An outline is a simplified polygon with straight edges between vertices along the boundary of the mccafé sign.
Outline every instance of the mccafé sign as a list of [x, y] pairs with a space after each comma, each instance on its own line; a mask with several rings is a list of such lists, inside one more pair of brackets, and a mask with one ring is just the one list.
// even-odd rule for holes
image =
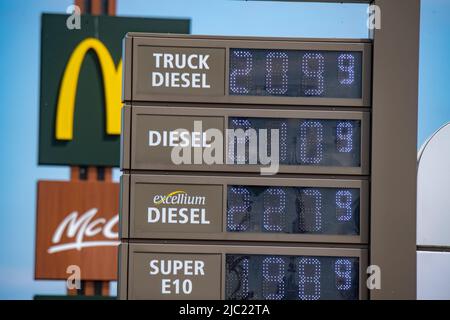
[[[39, 164], [107, 166], [118, 166], [120, 150], [119, 140], [121, 121], [122, 61], [122, 39], [128, 31], [144, 32], [190, 33], [190, 21], [186, 19], [163, 19], [131, 18], [83, 15], [80, 30], [70, 30], [66, 28], [67, 15], [43, 14], [41, 21], [42, 32], [41, 37], [41, 77], [39, 143]], [[183, 64], [194, 65], [202, 71], [207, 67], [208, 58], [196, 56], [172, 58], [162, 55], [159, 59], [162, 68], [166, 65], [175, 67]], [[164, 72], [155, 76], [155, 82], [167, 81], [176, 85], [177, 81], [183, 86], [185, 80], [183, 77], [166, 80], [166, 76]], [[201, 77], [194, 76], [189, 80], [192, 86], [202, 82]]]
[[[118, 214], [108, 220], [102, 217], [96, 217], [99, 208], [92, 208], [84, 213], [80, 214], [77, 211], [73, 211], [64, 218], [55, 230], [52, 239], [52, 246], [48, 248], [47, 252], [51, 254], [64, 251], [73, 250], [81, 250], [84, 248], [106, 246], [118, 246], [118, 233], [113, 230], [117, 227], [118, 221]], [[95, 240], [90, 240], [100, 234], [104, 239], [99, 241]], [[65, 236], [71, 240], [65, 243], [61, 240]]]
[[38, 181], [38, 190], [35, 279], [67, 279], [66, 267], [73, 265], [80, 266], [82, 280], [115, 280], [117, 272], [117, 252], [119, 227], [118, 222], [119, 200], [119, 184], [111, 182], [97, 181]]

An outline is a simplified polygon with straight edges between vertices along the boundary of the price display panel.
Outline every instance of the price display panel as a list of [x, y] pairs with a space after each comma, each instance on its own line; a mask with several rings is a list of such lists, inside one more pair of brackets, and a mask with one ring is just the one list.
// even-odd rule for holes
[[284, 173], [309, 173], [365, 175], [369, 174], [369, 112], [355, 111], [282, 110], [222, 108], [194, 107], [163, 107], [154, 105], [144, 106], [124, 107], [124, 136], [123, 157], [122, 165], [124, 169], [147, 170], [177, 170], [243, 172], [262, 172], [266, 170]]
[[[237, 38], [175, 35], [162, 38], [157, 35], [130, 34], [125, 40], [125, 57], [132, 57], [132, 64], [125, 65], [125, 101], [162, 101], [263, 104], [352, 106], [370, 106], [371, 60], [371, 40], [351, 40], [339, 41], [335, 39], [314, 39], [250, 38]], [[134, 84], [131, 89], [131, 78]]]
[[365, 285], [365, 271], [367, 267], [367, 249], [310, 248], [302, 247], [250, 246], [215, 245], [145, 244], [121, 244], [121, 257], [130, 260], [121, 270], [121, 277], [128, 280], [127, 290], [119, 289], [129, 299], [215, 299], [238, 300], [350, 300], [367, 298], [367, 289]]
[[121, 177], [122, 194], [130, 195], [122, 202], [122, 224], [121, 237], [133, 239], [177, 239], [271, 241], [342, 243], [368, 243], [368, 181], [352, 179], [285, 178], [244, 176], [234, 177], [203, 175], [162, 175], [126, 174]]
[[124, 173], [121, 178], [120, 247], [120, 275], [119, 293], [122, 299], [327, 300], [368, 299], [367, 275], [369, 236], [372, 46], [372, 40], [301, 39], [165, 35], [130, 33], [124, 39], [124, 78], [122, 118], [121, 166]]

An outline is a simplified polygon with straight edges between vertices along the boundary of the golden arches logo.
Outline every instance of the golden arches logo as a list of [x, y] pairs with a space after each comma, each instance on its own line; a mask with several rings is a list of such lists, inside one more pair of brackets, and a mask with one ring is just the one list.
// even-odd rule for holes
[[99, 61], [103, 79], [105, 100], [106, 126], [106, 133], [112, 135], [120, 135], [121, 110], [122, 70], [122, 61], [118, 62], [117, 69], [107, 48], [100, 40], [93, 38], [87, 38], [78, 44], [70, 57], [64, 73], [61, 85], [57, 104], [56, 123], [56, 139], [61, 140], [73, 140], [73, 127], [76, 95], [80, 70], [85, 57], [88, 51], [92, 49], [96, 54]]
[[167, 199], [177, 194], [186, 194], [186, 192], [181, 190], [176, 190], [178, 191], [174, 191], [170, 193], [165, 196], [161, 197], [162, 198], [158, 201], [154, 202], [155, 205], [158, 205], [162, 203]]

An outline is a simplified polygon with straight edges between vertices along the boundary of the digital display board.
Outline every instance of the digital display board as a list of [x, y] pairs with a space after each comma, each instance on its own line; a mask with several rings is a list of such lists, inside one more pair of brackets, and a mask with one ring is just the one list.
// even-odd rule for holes
[[349, 300], [359, 299], [359, 263], [358, 258], [346, 257], [291, 256], [277, 255], [242, 255], [226, 254], [226, 273], [225, 277], [226, 289], [226, 299], [235, 300]]
[[123, 131], [121, 169], [125, 172], [121, 179], [122, 191], [121, 213], [122, 263], [121, 277], [127, 279], [120, 294], [130, 299], [215, 299], [238, 300], [351, 300], [368, 298], [365, 285], [369, 239], [371, 116], [372, 40], [234, 38], [201, 36], [193, 37], [130, 34], [125, 40]]
[[358, 189], [338, 188], [285, 187], [275, 186], [268, 187], [260, 186], [245, 186], [234, 185], [228, 186], [227, 197], [227, 232], [281, 233], [331, 234], [355, 235], [359, 234], [359, 224], [360, 198]]
[[194, 107], [149, 105], [125, 109], [124, 117], [131, 120], [124, 125], [124, 144], [130, 146], [122, 149], [126, 161], [122, 161], [123, 168], [142, 170], [174, 170], [245, 172], [261, 172], [261, 168], [276, 167], [279, 173], [358, 174], [369, 174], [370, 121], [369, 113], [358, 111], [241, 109], [215, 107], [208, 105], [204, 107]]
[[362, 92], [362, 53], [347, 51], [315, 51], [285, 50], [250, 49], [230, 49], [229, 80], [229, 95], [267, 96], [314, 97], [343, 98], [361, 98]]
[[343, 41], [332, 40], [267, 38], [242, 37], [238, 38], [207, 36], [186, 37], [178, 35], [160, 36], [142, 36], [136, 34], [131, 41], [125, 43], [125, 58], [132, 57], [133, 63], [125, 66], [124, 81], [124, 101], [151, 101], [213, 103], [235, 104], [237, 106], [244, 104], [256, 104], [262, 107], [272, 104], [298, 106], [296, 107], [311, 105], [357, 107], [371, 107], [371, 80], [372, 42], [366, 39], [347, 39]]
[[136, 243], [131, 242], [120, 245], [120, 256], [122, 260], [129, 259], [129, 263], [120, 268], [120, 276], [129, 281], [129, 285], [124, 288], [129, 299], [187, 299], [266, 300], [350, 300], [366, 298], [368, 291], [365, 285], [365, 272], [368, 262], [366, 249], [332, 248], [325, 247], [279, 246], [268, 245], [260, 246], [244, 244], [240, 245], [229, 244], [193, 243], [166, 243], [162, 245], [155, 243]]
[[[271, 150], [271, 129], [278, 130], [279, 164], [293, 165], [331, 166], [340, 167], [359, 167], [361, 150], [361, 121], [343, 119], [335, 120], [313, 119], [282, 119], [229, 117], [228, 129], [254, 130], [258, 138], [261, 132], [267, 133], [267, 149]], [[228, 151], [228, 158], [232, 163], [241, 162], [248, 163], [251, 156], [251, 149], [247, 148], [245, 154], [238, 155], [238, 147], [239, 143], [247, 145], [251, 142], [251, 134], [243, 137], [236, 137]], [[253, 149], [256, 154], [257, 149]]]
[[138, 239], [185, 239], [238, 240], [284, 242], [311, 242], [368, 243], [368, 214], [369, 199], [368, 180], [289, 177], [256, 177], [247, 175], [229, 176], [194, 174], [187, 176], [177, 174], [167, 175], [153, 174], [124, 174], [121, 179], [122, 193], [128, 195], [122, 202], [122, 225], [127, 232], [127, 237]]

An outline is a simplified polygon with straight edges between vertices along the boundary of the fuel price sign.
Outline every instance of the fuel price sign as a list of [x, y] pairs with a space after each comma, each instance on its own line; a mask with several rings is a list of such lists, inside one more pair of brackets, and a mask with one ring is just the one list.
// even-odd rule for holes
[[122, 235], [126, 238], [140, 240], [173, 239], [211, 240], [260, 241], [272, 241], [316, 243], [356, 243], [363, 244], [368, 242], [368, 215], [369, 198], [368, 181], [364, 179], [332, 179], [280, 177], [228, 176], [197, 174], [188, 176], [177, 174], [162, 175], [154, 173], [150, 175], [146, 174], [124, 174], [121, 181], [122, 193], [127, 195], [128, 199], [122, 203], [121, 216]]
[[[124, 109], [124, 119], [130, 119], [124, 125], [122, 168], [134, 170], [179, 170], [241, 172], [260, 172], [262, 167], [278, 167], [280, 173], [309, 173], [367, 175], [369, 171], [369, 142], [370, 138], [369, 113], [358, 111], [300, 110], [284, 110], [275, 105], [273, 110], [233, 108], [208, 104], [207, 106], [177, 106], [164, 107], [160, 104], [152, 105], [147, 104]], [[175, 154], [173, 149], [181, 151]]]
[[194, 245], [188, 244], [179, 245], [169, 244], [162, 245], [153, 244], [131, 243], [126, 246], [122, 244], [120, 250], [123, 263], [129, 256], [129, 264], [121, 264], [120, 278], [128, 283], [127, 295], [128, 299], [204, 299], [247, 300], [350, 300], [367, 298], [367, 291], [364, 287], [363, 272], [367, 266], [367, 251], [363, 249], [343, 249], [321, 248], [254, 246]]
[[[373, 43], [372, 39], [307, 39], [193, 36], [129, 33], [124, 40], [124, 75], [121, 153], [121, 187], [120, 230], [121, 246], [119, 294], [122, 299], [194, 299], [271, 300], [368, 299], [369, 290], [366, 285], [369, 255], [382, 259], [390, 294], [397, 291], [390, 284], [401, 282], [406, 288], [411, 281], [403, 281], [401, 270], [382, 255], [384, 251], [404, 256], [416, 245], [406, 246], [412, 241], [394, 241], [408, 237], [391, 229], [401, 220], [398, 216], [410, 202], [391, 199], [394, 192], [404, 199], [400, 173], [410, 167], [408, 158], [401, 152], [404, 142], [412, 146], [401, 132], [413, 126], [413, 118], [402, 106], [396, 107], [383, 100], [392, 90], [377, 91], [377, 108], [372, 106], [373, 89], [372, 78], [380, 77], [381, 69], [372, 73], [373, 58], [396, 69], [391, 62], [403, 59], [381, 59], [390, 48], [385, 47], [372, 56]], [[403, 249], [392, 252], [391, 245]], [[391, 113], [398, 121], [389, 121]], [[391, 170], [391, 162], [396, 162], [395, 170]], [[405, 79], [395, 85], [409, 82]]]
[[229, 89], [228, 94], [233, 95], [262, 96], [311, 97], [340, 98], [360, 99], [362, 95], [362, 51], [330, 51], [308, 50], [279, 50], [232, 48], [229, 52], [230, 66], [228, 71], [229, 79]]
[[[120, 282], [127, 288], [121, 294], [128, 299], [279, 299], [301, 300], [365, 298], [367, 291], [361, 287], [361, 267], [367, 264], [365, 249], [306, 249], [301, 244], [343, 244], [365, 246], [369, 240], [369, 197], [368, 178], [369, 174], [371, 43], [364, 40], [338, 41], [189, 37], [131, 34], [124, 41], [125, 54], [123, 126], [121, 166], [124, 171], [122, 178], [121, 231], [123, 263], [127, 263]], [[213, 245], [210, 241], [238, 241], [240, 246]], [[177, 241], [180, 245], [167, 246], [154, 243], [161, 240]], [[273, 247], [248, 246], [252, 243], [271, 243]], [[282, 247], [282, 243], [292, 243], [292, 249]], [[264, 172], [275, 168], [268, 177]]]
[[232, 103], [299, 105], [370, 106], [371, 52], [371, 40], [348, 40], [341, 42], [336, 40], [247, 38], [205, 37], [200, 36], [192, 37], [168, 36], [140, 34], [136, 33], [129, 36], [134, 40], [125, 42], [126, 53], [132, 54], [134, 63], [125, 70], [125, 101], [146, 101]]

